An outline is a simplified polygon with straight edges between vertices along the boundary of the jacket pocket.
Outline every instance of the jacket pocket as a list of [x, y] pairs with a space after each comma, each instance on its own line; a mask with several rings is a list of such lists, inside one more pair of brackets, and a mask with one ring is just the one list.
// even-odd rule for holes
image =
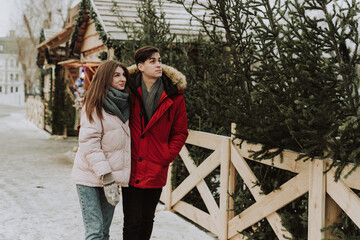
[[164, 168], [168, 167], [171, 161], [170, 153], [168, 145], [166, 145], [166, 147], [164, 151], [164, 156], [162, 160], [162, 165]]

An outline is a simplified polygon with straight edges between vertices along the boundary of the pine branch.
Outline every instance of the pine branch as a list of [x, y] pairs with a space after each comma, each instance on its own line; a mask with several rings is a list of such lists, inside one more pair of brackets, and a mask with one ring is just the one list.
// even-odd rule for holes
[[[346, 66], [346, 63], [341, 55], [340, 50], [339, 48], [340, 44], [344, 44], [346, 43], [338, 43], [336, 36], [337, 34], [337, 29], [333, 22], [331, 20], [330, 15], [327, 9], [327, 6], [326, 1], [322, 0], [321, 3], [321, 8], [325, 15], [325, 20], [329, 28], [329, 36], [332, 43], [332, 47], [333, 47], [338, 64], [340, 68], [340, 70], [345, 63]], [[345, 86], [348, 96], [351, 96], [353, 92], [350, 88], [350, 83], [351, 81], [346, 74], [345, 75], [343, 71], [340, 71], [340, 74], [345, 83]], [[357, 108], [355, 105], [353, 98], [350, 97], [349, 99], [351, 106], [352, 111], [355, 116], [357, 115]], [[346, 45], [342, 48], [346, 47]]]

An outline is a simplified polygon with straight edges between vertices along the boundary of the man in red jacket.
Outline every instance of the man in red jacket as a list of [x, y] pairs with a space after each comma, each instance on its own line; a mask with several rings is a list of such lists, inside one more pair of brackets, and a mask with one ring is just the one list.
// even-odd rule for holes
[[155, 209], [161, 195], [162, 187], [166, 184], [168, 168], [169, 164], [174, 160], [185, 143], [188, 134], [187, 125], [187, 117], [183, 92], [186, 85], [185, 76], [173, 68], [162, 64], [160, 54], [158, 49], [152, 46], [148, 46], [136, 50], [135, 57], [136, 66], [129, 67], [130, 76], [129, 87], [132, 93], [131, 100], [131, 112], [130, 119], [131, 141], [131, 173], [129, 187], [122, 188], [123, 196], [124, 222], [123, 240], [146, 240], [150, 239], [153, 226]]

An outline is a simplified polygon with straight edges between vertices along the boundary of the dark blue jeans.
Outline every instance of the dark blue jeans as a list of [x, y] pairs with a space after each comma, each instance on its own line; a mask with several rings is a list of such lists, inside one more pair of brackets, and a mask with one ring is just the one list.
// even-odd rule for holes
[[124, 218], [123, 236], [123, 240], [149, 240], [152, 232], [155, 213], [156, 207], [159, 201], [162, 190], [162, 188], [150, 189], [145, 189], [137, 188], [131, 186], [127, 187], [122, 187], [123, 206]]
[[107, 201], [102, 187], [91, 187], [80, 185], [76, 185], [80, 203], [83, 218], [83, 222], [85, 227], [85, 240], [109, 240], [109, 232], [115, 208], [115, 207], [108, 203]]

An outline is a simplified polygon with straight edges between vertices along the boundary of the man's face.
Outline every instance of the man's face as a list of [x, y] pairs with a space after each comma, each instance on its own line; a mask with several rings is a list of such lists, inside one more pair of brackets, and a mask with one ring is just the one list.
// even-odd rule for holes
[[141, 63], [138, 64], [138, 69], [142, 72], [143, 76], [147, 77], [148, 78], [152, 78], [156, 79], [162, 76], [162, 64], [160, 55], [157, 51], [156, 53], [153, 53], [150, 58], [148, 58], [145, 62]]

